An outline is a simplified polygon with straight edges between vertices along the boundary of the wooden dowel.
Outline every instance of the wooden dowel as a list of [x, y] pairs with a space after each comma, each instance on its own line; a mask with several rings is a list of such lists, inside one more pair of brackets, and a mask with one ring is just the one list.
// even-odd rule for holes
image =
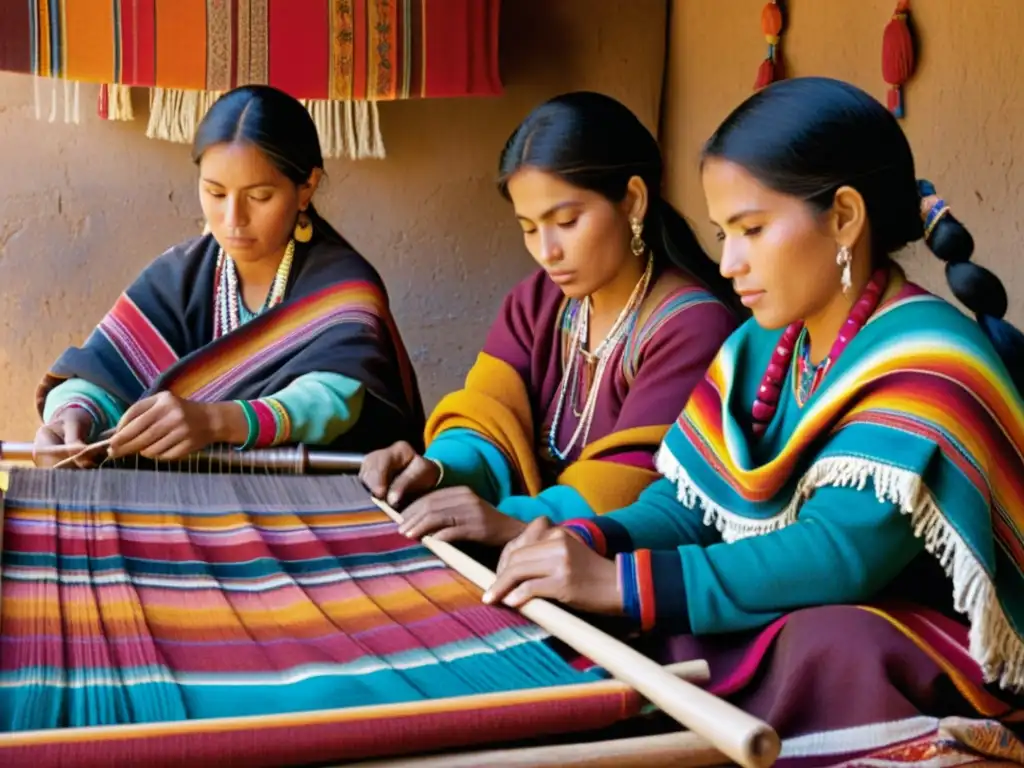
[[559, 768], [566, 765], [575, 768], [617, 768], [640, 765], [646, 768], [702, 768], [729, 764], [729, 759], [708, 743], [706, 739], [691, 731], [637, 737], [546, 746], [461, 752], [422, 757], [407, 757], [355, 763], [352, 768], [477, 768], [481, 766], [501, 766], [505, 768]]
[[[777, 758], [781, 747], [779, 737], [770, 726], [727, 702], [668, 673], [656, 662], [556, 605], [543, 599], [533, 599], [518, 608], [523, 615], [633, 688], [683, 726], [705, 737], [714, 747], [745, 768], [768, 768]], [[420, 542], [449, 566], [486, 591], [496, 579], [495, 573], [450, 544], [425, 535]], [[373, 502], [398, 524], [402, 521], [401, 515], [385, 502], [375, 498]]]

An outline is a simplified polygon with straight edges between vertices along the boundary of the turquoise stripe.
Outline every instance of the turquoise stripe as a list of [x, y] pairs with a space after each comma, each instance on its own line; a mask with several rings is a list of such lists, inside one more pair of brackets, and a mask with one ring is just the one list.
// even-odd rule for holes
[[[258, 715], [396, 703], [596, 681], [603, 678], [599, 669], [580, 672], [570, 667], [545, 642], [532, 640], [512, 647], [500, 648], [500, 642], [509, 639], [506, 632], [491, 638], [491, 648], [476, 640], [476, 654], [439, 662], [444, 653], [459, 650], [454, 643], [439, 649], [401, 654], [389, 662], [393, 668], [347, 675], [323, 673], [306, 680], [279, 685], [246, 684], [246, 673], [241, 671], [234, 682], [203, 684], [189, 681], [190, 675], [180, 675], [177, 684], [148, 683], [119, 682], [115, 685], [96, 684], [81, 688], [42, 686], [30, 689], [0, 686], [0, 731], [53, 727], [55, 722], [67, 727], [155, 722], [171, 720]], [[4, 678], [24, 683], [35, 671], [23, 669], [7, 674]], [[325, 659], [325, 669], [340, 667]], [[82, 670], [78, 670], [68, 675], [73, 680]], [[421, 662], [423, 666], [401, 667]], [[85, 682], [92, 675], [78, 677]]]
[[127, 571], [137, 576], [154, 575], [165, 575], [185, 578], [193, 576], [211, 576], [218, 579], [252, 579], [285, 573], [295, 575], [313, 574], [327, 571], [394, 566], [430, 557], [426, 550], [412, 549], [370, 554], [332, 555], [304, 560], [279, 560], [269, 555], [243, 563], [208, 563], [201, 561], [163, 561], [120, 556], [94, 557], [28, 553], [7, 551], [4, 556], [4, 568], [33, 568], [57, 570], [65, 576], [72, 572], [91, 574], [93, 578], [100, 578], [105, 572], [120, 573]]

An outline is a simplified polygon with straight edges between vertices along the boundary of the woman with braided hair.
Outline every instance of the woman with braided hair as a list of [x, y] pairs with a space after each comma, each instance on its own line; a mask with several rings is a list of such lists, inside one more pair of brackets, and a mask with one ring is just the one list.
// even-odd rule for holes
[[[556, 525], [537, 519], [503, 551], [498, 580], [484, 599], [519, 605], [533, 597], [553, 597], [575, 608], [632, 619], [653, 653], [668, 659], [708, 657], [713, 674], [712, 689], [772, 724], [784, 739], [783, 756], [807, 765], [915, 762], [948, 765], [979, 761], [978, 751], [1024, 763], [1024, 748], [1013, 734], [1023, 720], [1024, 664], [1024, 337], [1004, 320], [1006, 293], [995, 275], [970, 261], [974, 242], [930, 184], [917, 182], [910, 145], [894, 117], [873, 98], [849, 84], [823, 78], [798, 78], [770, 85], [735, 109], [703, 149], [702, 178], [708, 209], [722, 243], [721, 271], [755, 316], [729, 338], [661, 446], [656, 463], [663, 476], [624, 509]], [[892, 254], [921, 238], [944, 262], [952, 292], [976, 315], [977, 321], [908, 280]]]

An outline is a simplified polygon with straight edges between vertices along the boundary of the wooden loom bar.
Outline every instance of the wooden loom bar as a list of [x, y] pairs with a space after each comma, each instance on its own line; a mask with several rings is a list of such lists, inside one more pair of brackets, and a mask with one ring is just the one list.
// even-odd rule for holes
[[[313, 450], [300, 445], [280, 448], [258, 449], [241, 452], [229, 447], [214, 447], [197, 452], [188, 459], [180, 462], [162, 462], [161, 465], [171, 467], [178, 465], [183, 467], [252, 470], [283, 471], [302, 473], [334, 473], [357, 472], [365, 454]], [[32, 442], [0, 442], [0, 461], [32, 462], [37, 455], [67, 456], [67, 448], [59, 446], [37, 450]], [[96, 444], [98, 450], [102, 445]]]
[[[518, 609], [523, 615], [630, 686], [682, 725], [705, 738], [718, 750], [745, 768], [766, 768], [775, 762], [781, 750], [780, 738], [770, 726], [738, 708], [702, 689], [667, 673], [662, 666], [622, 642], [599, 630], [576, 616], [546, 600], [532, 599]], [[487, 590], [497, 577], [495, 573], [450, 544], [426, 535], [420, 542], [445, 563], [482, 589]], [[374, 498], [373, 502], [393, 520], [400, 523], [401, 515], [385, 502]]]

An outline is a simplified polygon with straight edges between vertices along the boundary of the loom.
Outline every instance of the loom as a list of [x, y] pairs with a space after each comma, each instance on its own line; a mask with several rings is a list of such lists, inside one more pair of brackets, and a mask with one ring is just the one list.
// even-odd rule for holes
[[[3, 584], [0, 601], [0, 761], [5, 766], [290, 766], [343, 764], [437, 766], [497, 765], [714, 765], [733, 762], [751, 768], [769, 767], [780, 753], [779, 739], [770, 727], [699, 687], [709, 675], [703, 660], [663, 667], [552, 602], [534, 599], [517, 611], [479, 601], [495, 574], [458, 548], [428, 537], [414, 543], [397, 533], [398, 513], [372, 497], [350, 473], [362, 457], [297, 448], [239, 453], [215, 447], [173, 467], [87, 470], [10, 468], [3, 498]], [[686, 729], [630, 735], [629, 727], [655, 709]], [[32, 445], [0, 443], [0, 461], [22, 461], [32, 456]], [[624, 735], [607, 740], [620, 724]]]

